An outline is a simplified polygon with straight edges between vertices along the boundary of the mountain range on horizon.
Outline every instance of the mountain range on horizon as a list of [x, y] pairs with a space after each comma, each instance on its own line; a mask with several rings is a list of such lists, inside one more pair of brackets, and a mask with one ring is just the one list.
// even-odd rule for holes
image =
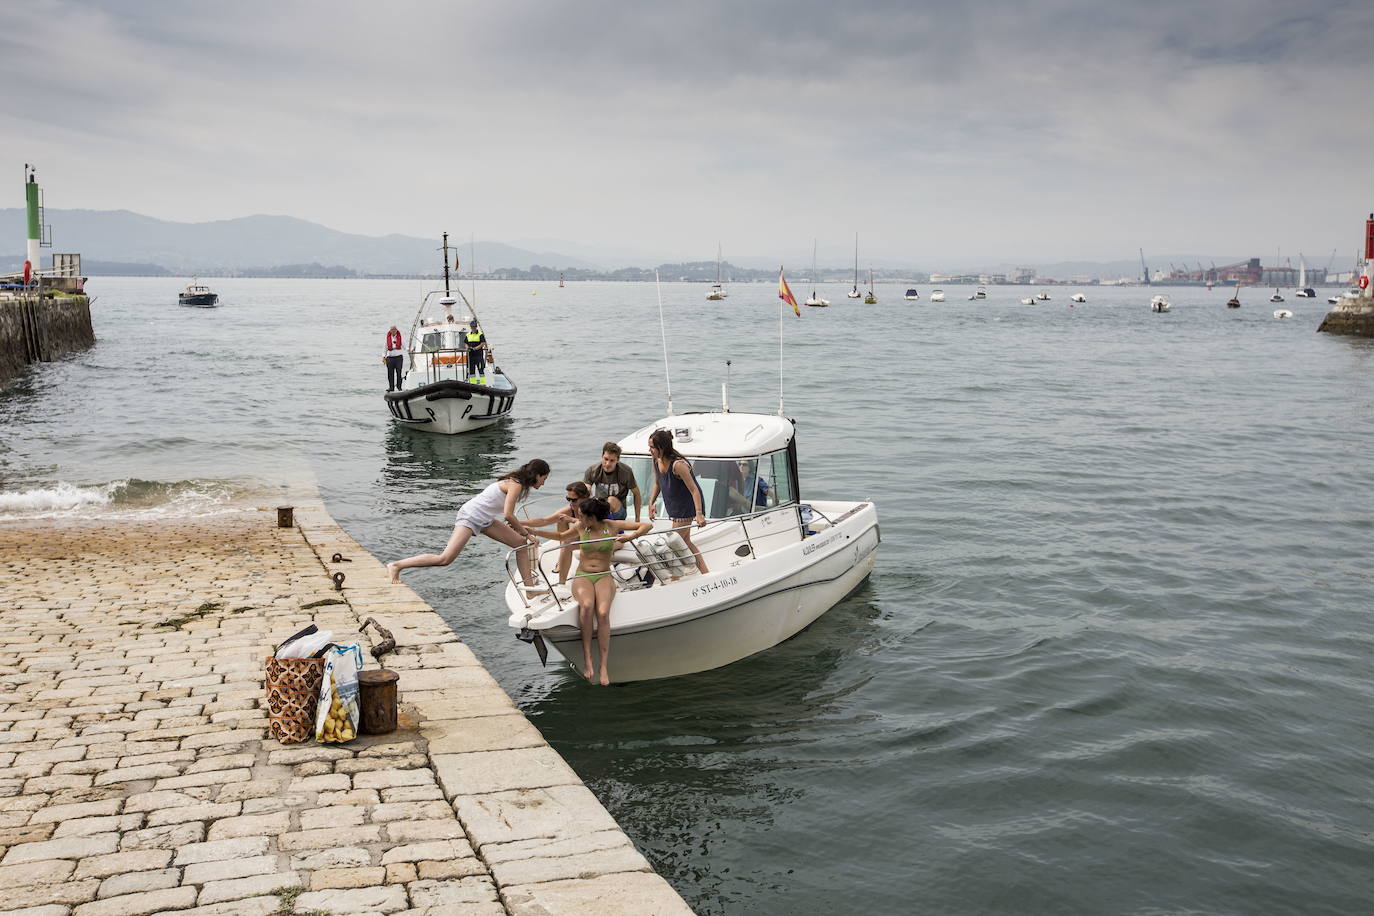
[[[288, 265], [326, 265], [360, 275], [400, 275], [435, 274], [442, 268], [437, 240], [394, 234], [375, 237], [337, 231], [316, 223], [290, 216], [258, 215], [198, 223], [167, 221], [125, 210], [47, 209], [44, 220], [53, 227], [54, 251], [82, 253], [84, 263], [103, 266], [106, 273], [139, 272], [191, 275], [278, 269]], [[594, 244], [553, 239], [522, 239], [513, 244], [487, 240], [475, 242], [475, 263], [479, 272], [540, 266], [557, 270], [611, 271], [627, 267], [653, 268], [672, 261], [669, 257], [654, 258]], [[1042, 263], [993, 259], [974, 265], [915, 264], [916, 259], [863, 258], [863, 268], [949, 273], [1006, 272], [1017, 266], [1034, 267], [1046, 277], [1113, 279], [1140, 275], [1138, 257], [1109, 262], [1069, 261]], [[0, 270], [11, 270], [23, 263], [22, 241], [25, 236], [25, 211], [21, 208], [0, 209], [0, 237], [14, 239], [13, 257], [0, 256]], [[1233, 263], [1242, 257], [1178, 254], [1151, 259], [1151, 270], [1168, 263]], [[775, 269], [778, 256], [732, 256], [729, 263], [750, 270]], [[472, 245], [455, 239], [451, 232], [451, 245], [466, 271], [473, 265]], [[821, 268], [831, 274], [846, 269], [846, 262]], [[808, 272], [808, 267], [797, 263], [789, 272], [799, 276]], [[696, 251], [690, 261], [702, 259]]]

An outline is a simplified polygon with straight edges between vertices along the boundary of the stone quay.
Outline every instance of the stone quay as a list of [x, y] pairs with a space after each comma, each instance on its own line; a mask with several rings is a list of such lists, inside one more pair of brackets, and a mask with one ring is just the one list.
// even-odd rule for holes
[[[276, 511], [248, 508], [195, 519], [35, 521], [0, 523], [0, 878], [5, 888], [0, 913], [39, 916], [375, 914], [494, 916], [691, 914], [683, 899], [653, 869], [569, 766], [546, 742], [448, 625], [407, 586], [388, 584], [385, 568], [347, 535], [318, 503], [295, 506], [293, 527], [278, 527]], [[263, 687], [264, 661], [277, 643], [312, 622], [347, 640], [370, 615], [391, 631], [399, 647], [382, 662], [400, 675], [399, 729], [337, 745], [279, 743], [269, 735]], [[370, 627], [362, 644], [366, 652], [378, 639]], [[330, 577], [346, 574], [340, 591]]]

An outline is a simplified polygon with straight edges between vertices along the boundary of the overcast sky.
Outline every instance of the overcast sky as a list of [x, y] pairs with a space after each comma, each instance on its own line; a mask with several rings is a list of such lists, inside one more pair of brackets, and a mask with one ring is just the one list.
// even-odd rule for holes
[[50, 208], [128, 209], [165, 219], [200, 221], [264, 213], [293, 215], [352, 233], [433, 236], [442, 231], [508, 242], [553, 238], [667, 260], [751, 255], [805, 263], [818, 236], [822, 263], [846, 263], [857, 231], [868, 254], [925, 264], [1132, 258], [1136, 252], [1295, 253], [1321, 265], [1338, 245], [1337, 266], [1348, 266], [1374, 200], [1369, 171], [1374, 158], [1374, 2], [1259, 0], [832, 2], [447, 2], [160, 2], [41, 0], [0, 4], [0, 128], [16, 188], [0, 206], [20, 206], [21, 163], [36, 162]]

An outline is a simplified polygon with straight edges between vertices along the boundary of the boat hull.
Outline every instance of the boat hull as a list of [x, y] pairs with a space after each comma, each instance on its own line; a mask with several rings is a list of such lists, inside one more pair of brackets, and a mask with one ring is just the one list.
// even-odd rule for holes
[[511, 414], [517, 387], [496, 387], [455, 380], [443, 380], [412, 389], [386, 393], [384, 397], [394, 419], [404, 425], [428, 432], [451, 435], [475, 431], [492, 425]]
[[[663, 609], [661, 619], [632, 619], [639, 616], [628, 606], [617, 621], [617, 606], [613, 605], [609, 670], [612, 683], [674, 677], [722, 667], [766, 650], [797, 634], [854, 591], [872, 572], [881, 537], [873, 504], [863, 504], [841, 523], [753, 562], [654, 588], [617, 594], [617, 602], [652, 602]], [[575, 668], [581, 667], [582, 651], [579, 629], [565, 622], [576, 617], [562, 615], [541, 631], [546, 642]], [[507, 605], [515, 614], [514, 625], [520, 616], [511, 586], [507, 592]]]
[[179, 304], [183, 306], [204, 308], [216, 306], [218, 301], [218, 295], [214, 293], [207, 294], [185, 295], [179, 295]]

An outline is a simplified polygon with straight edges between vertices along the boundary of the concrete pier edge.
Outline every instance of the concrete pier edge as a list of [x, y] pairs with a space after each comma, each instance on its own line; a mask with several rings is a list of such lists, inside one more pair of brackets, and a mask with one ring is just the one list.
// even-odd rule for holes
[[[0, 881], [6, 889], [0, 916], [283, 916], [308, 913], [494, 916], [690, 914], [690, 907], [650, 866], [604, 808], [437, 613], [408, 587], [389, 585], [384, 567], [343, 531], [318, 500], [294, 502], [295, 527], [278, 528], [275, 508], [243, 508], [205, 517], [0, 522]], [[344, 745], [280, 744], [268, 732], [263, 686], [263, 663], [276, 643], [311, 621], [346, 641], [370, 615], [392, 631], [399, 647], [382, 662], [400, 675], [400, 727], [393, 734], [361, 737]], [[346, 575], [340, 591], [330, 578], [338, 571]]]

